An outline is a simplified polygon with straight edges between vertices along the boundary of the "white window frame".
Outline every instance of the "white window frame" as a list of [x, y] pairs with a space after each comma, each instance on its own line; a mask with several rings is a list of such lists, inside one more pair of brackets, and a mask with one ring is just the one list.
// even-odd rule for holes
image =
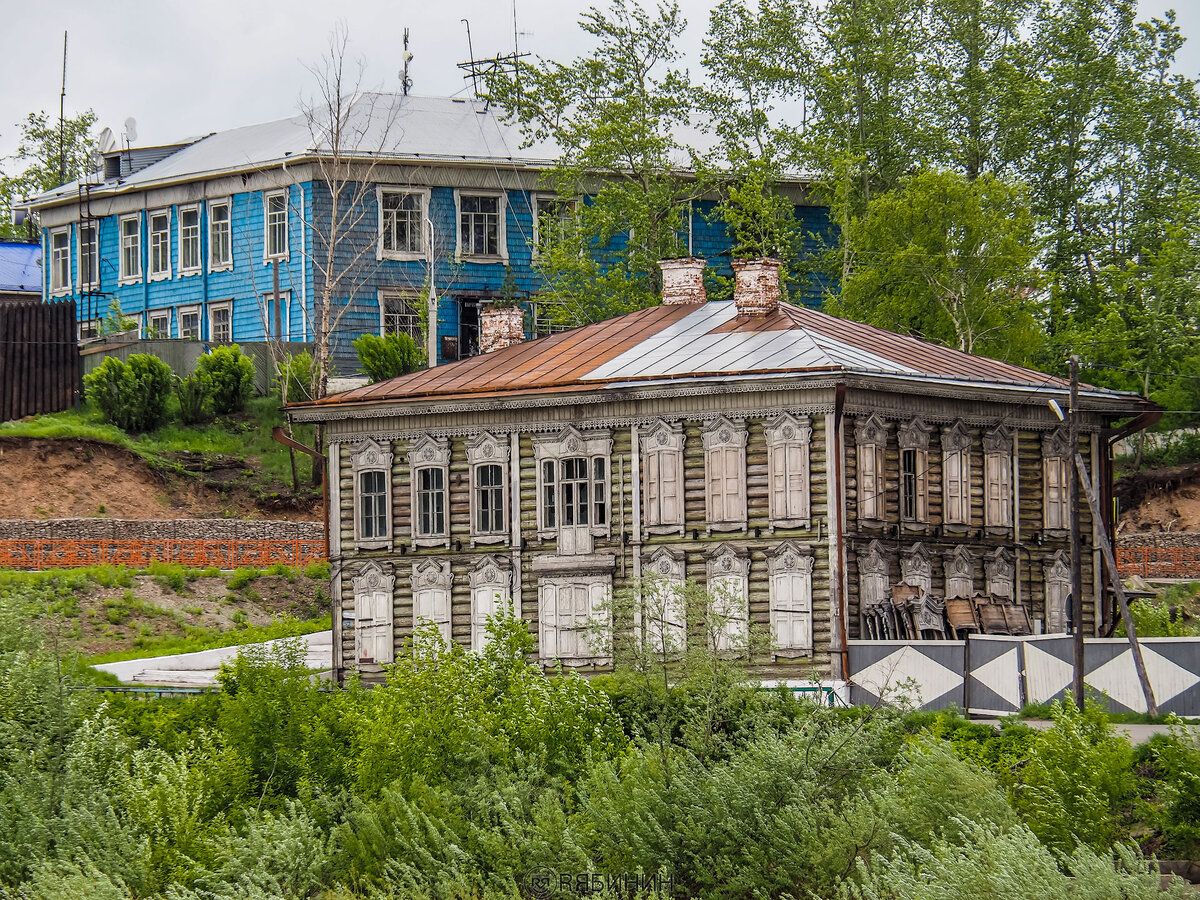
[[745, 423], [720, 416], [705, 427], [702, 433], [705, 455], [705, 498], [707, 531], [747, 530], [746, 448], [748, 433]]
[[[141, 283], [142, 277], [142, 237], [144, 229], [142, 212], [120, 216], [118, 222], [119, 268], [119, 284]], [[126, 225], [131, 222], [136, 225], [136, 230], [131, 239], [126, 236]], [[128, 264], [132, 260], [137, 266], [136, 271], [130, 269]]]
[[[64, 226], [50, 231], [48, 241], [50, 264], [50, 292], [52, 296], [66, 295], [72, 293], [72, 231], [71, 226]], [[59, 239], [63, 239], [63, 247], [56, 247], [54, 243]]]
[[685, 591], [686, 573], [686, 558], [683, 551], [660, 545], [647, 555], [643, 561], [641, 590], [634, 607], [634, 627], [636, 639], [640, 642], [644, 639], [646, 649], [662, 661], [685, 652], [687, 645], [688, 627]]
[[971, 522], [971, 433], [962, 421], [958, 420], [952, 426], [942, 429], [941, 437], [942, 461], [943, 524], [953, 526], [969, 526]]
[[[147, 217], [148, 250], [147, 263], [147, 275], [148, 281], [153, 282], [172, 279], [171, 247], [172, 215], [170, 208], [150, 210]], [[160, 260], [164, 267], [155, 269], [155, 252], [157, 246], [165, 255], [165, 259]], [[156, 218], [166, 218], [166, 231], [155, 231], [154, 224]], [[161, 241], [156, 239], [158, 235], [165, 235]]]
[[873, 413], [868, 419], [856, 423], [857, 495], [859, 519], [871, 522], [881, 522], [885, 520], [887, 503], [886, 486], [886, 451], [889, 426]]
[[748, 648], [749, 634], [749, 558], [732, 545], [722, 544], [709, 554], [706, 567], [709, 609], [720, 617], [721, 622], [706, 621], [705, 626], [710, 649], [716, 652], [741, 654]]
[[[472, 543], [497, 543], [507, 541], [512, 512], [509, 502], [509, 441], [503, 436], [497, 436], [485, 431], [468, 441], [466, 447], [470, 476], [470, 521]], [[486, 466], [499, 466], [501, 473], [500, 485], [488, 487], [489, 491], [499, 490], [502, 518], [499, 529], [486, 530], [480, 528], [481, 502], [482, 489], [478, 482], [479, 471]]]
[[532, 192], [530, 196], [530, 206], [532, 225], [531, 258], [535, 260], [539, 259], [541, 252], [542, 233], [539, 207], [542, 203], [551, 202], [557, 202], [570, 209], [572, 218], [578, 219], [580, 202], [577, 197], [567, 198], [555, 193], [541, 192]]
[[[190, 305], [178, 307], [176, 312], [177, 332], [179, 338], [184, 339], [203, 340], [202, 328], [203, 324], [201, 317], [201, 308], [197, 305]], [[191, 315], [196, 315], [196, 333], [194, 338], [186, 338], [185, 333], [184, 318]]]
[[[151, 329], [155, 330], [156, 335], [156, 339], [169, 339], [171, 336], [171, 309], [162, 309], [150, 310], [147, 315], [147, 324], [146, 329], [143, 333], [147, 338]], [[156, 320], [165, 320], [166, 324], [165, 328], [160, 331], [156, 330], [154, 324]]]
[[390, 571], [386, 573], [379, 563], [372, 561], [366, 564], [357, 576], [352, 579], [355, 611], [354, 630], [354, 653], [356, 664], [371, 663], [378, 665], [391, 664], [394, 660], [394, 592], [395, 576]]
[[[411, 444], [408, 454], [410, 477], [410, 500], [411, 504], [410, 525], [413, 545], [423, 547], [450, 547], [450, 517], [449, 474], [450, 450], [448, 441], [436, 439], [428, 435], [423, 435]], [[420, 472], [424, 469], [440, 470], [442, 477], [441, 497], [442, 507], [442, 530], [426, 532], [420, 531]]]
[[[455, 245], [455, 260], [485, 263], [507, 263], [509, 259], [506, 222], [508, 201], [506, 192], [468, 189], [454, 189], [455, 217], [454, 223]], [[497, 236], [497, 254], [464, 253], [462, 238], [462, 201], [463, 197], [497, 198], [498, 221]]]
[[[177, 271], [179, 276], [188, 276], [203, 273], [203, 243], [202, 239], [203, 223], [202, 207], [199, 203], [178, 206], [176, 210], [177, 224]], [[194, 239], [195, 247], [194, 257], [195, 261], [193, 266], [185, 266], [185, 236], [184, 215], [194, 213], [196, 218]]]
[[[612, 624], [610, 602], [612, 587], [612, 575], [543, 576], [539, 579], [538, 600], [539, 626], [539, 656], [544, 666], [559, 662], [565, 667], [604, 666], [611, 664], [610, 647], [596, 645], [596, 641], [611, 641]], [[565, 606], [569, 609], [566, 624], [560, 614]]]
[[431, 624], [435, 625], [446, 644], [452, 644], [452, 593], [453, 577], [450, 560], [436, 558], [426, 558], [413, 563], [411, 579], [412, 593], [413, 627], [417, 629]]
[[654, 534], [684, 533], [685, 519], [685, 482], [684, 451], [685, 437], [681, 422], [670, 423], [660, 419], [649, 426], [645, 434], [640, 436], [644, 490], [643, 497], [643, 518], [647, 531]]
[[968, 599], [974, 597], [974, 557], [966, 546], [960, 545], [952, 551], [947, 552], [944, 556], [945, 593], [947, 599], [963, 598]]
[[[611, 474], [612, 434], [607, 430], [582, 432], [571, 426], [554, 436], [535, 437], [533, 447], [536, 471], [538, 536], [544, 540], [556, 540], [559, 554], [591, 553], [594, 537], [606, 537], [610, 534], [612, 514], [611, 491]], [[587, 525], [567, 526], [563, 524], [562, 466], [565, 459], [586, 458], [589, 489], [588, 503], [589, 515]], [[555, 522], [547, 524], [546, 511], [547, 488], [551, 489], [554, 500]], [[545, 463], [551, 463], [555, 482], [548, 486], [545, 480]], [[603, 490], [604, 514], [598, 517], [597, 486]], [[603, 478], [595, 479], [596, 460], [602, 461]]]
[[469, 574], [471, 601], [471, 640], [470, 649], [474, 652], [482, 652], [488, 646], [487, 619], [512, 607], [512, 566], [509, 560], [499, 555], [485, 555], [473, 566]]
[[[231, 271], [234, 267], [232, 237], [232, 198], [221, 198], [208, 201], [206, 205], [206, 217], [208, 236], [208, 268], [209, 272]], [[226, 217], [224, 223], [225, 250], [228, 255], [228, 259], [218, 259], [214, 253], [220, 242], [214, 240], [217, 230], [213, 213], [220, 208], [226, 209]]]
[[803, 546], [788, 541], [779, 545], [769, 558], [768, 565], [770, 578], [769, 589], [770, 618], [774, 653], [783, 656], [811, 655], [814, 649], [813, 626], [813, 600], [812, 579], [814, 560], [811, 547]]
[[[373, 440], [368, 439], [356, 447], [350, 454], [350, 458], [353, 480], [353, 500], [354, 544], [356, 549], [391, 549], [393, 533], [392, 451], [389, 443], [381, 444]], [[384, 479], [385, 534], [365, 538], [361, 510], [361, 476], [368, 472], [382, 472]]]
[[1043, 471], [1043, 524], [1046, 531], [1061, 532], [1070, 529], [1070, 504], [1069, 500], [1070, 478], [1074, 467], [1068, 434], [1061, 428], [1042, 437]]
[[1013, 492], [1014, 474], [1012, 434], [1002, 425], [984, 435], [985, 462], [984, 469], [984, 519], [987, 529], [1011, 530], [1013, 522]]
[[810, 528], [811, 519], [810, 456], [813, 420], [808, 416], [795, 417], [786, 413], [764, 427], [768, 451], [769, 514], [772, 527]]
[[[290, 217], [289, 204], [290, 198], [288, 189], [265, 191], [263, 195], [263, 238], [264, 262], [268, 264], [276, 260], [281, 261], [287, 261], [290, 257]], [[271, 216], [270, 207], [271, 201], [276, 198], [283, 198], [282, 222], [284, 247], [281, 252], [271, 253]]]
[[[915, 418], [898, 429], [897, 436], [899, 448], [900, 473], [899, 484], [899, 511], [901, 521], [911, 526], [921, 526], [929, 523], [928, 457], [929, 439], [931, 431], [919, 418]], [[911, 475], [906, 469], [906, 458], [913, 462]]]
[[[428, 255], [428, 238], [426, 224], [429, 218], [431, 189], [398, 185], [376, 185], [377, 215], [378, 213], [376, 259], [409, 260], [425, 260]], [[417, 217], [417, 227], [418, 233], [416, 250], [405, 250], [385, 249], [384, 244], [385, 227], [384, 198], [388, 194], [395, 194], [419, 197], [421, 205]]]
[[[100, 283], [99, 237], [100, 223], [98, 219], [82, 220], [78, 225], [77, 231], [78, 237], [78, 283], [80, 291], [98, 290]], [[85, 241], [84, 236], [85, 232], [90, 230], [92, 237], [91, 241]], [[90, 251], [85, 253], [84, 247], [91, 244]]]
[[99, 331], [101, 324], [101, 319], [82, 319], [77, 322], [77, 337], [79, 341], [89, 340], [95, 338], [99, 335]]
[[[208, 304], [207, 311], [208, 341], [233, 343], [233, 300]], [[229, 335], [227, 339], [217, 338], [215, 331], [215, 319], [218, 312], [228, 313], [228, 321]]]
[[[423, 345], [423, 337], [421, 333], [421, 320], [420, 311], [426, 300], [417, 292], [408, 290], [389, 288], [380, 288], [377, 292], [377, 302], [379, 310], [379, 336], [385, 336], [392, 333], [403, 334], [409, 334], [419, 345]], [[387, 326], [387, 302], [399, 300], [408, 304], [412, 310], [413, 330], [394, 329], [389, 330]]]
[[1057, 634], [1066, 633], [1069, 616], [1067, 604], [1070, 597], [1071, 585], [1070, 566], [1066, 555], [1061, 550], [1043, 561], [1045, 626], [1043, 631], [1048, 634]]

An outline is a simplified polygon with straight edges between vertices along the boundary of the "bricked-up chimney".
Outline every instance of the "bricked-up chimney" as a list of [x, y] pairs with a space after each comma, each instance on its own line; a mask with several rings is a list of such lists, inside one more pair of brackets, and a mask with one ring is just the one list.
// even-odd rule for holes
[[524, 315], [521, 306], [494, 306], [490, 305], [483, 308], [481, 315], [480, 332], [480, 353], [487, 353], [502, 349], [524, 341], [523, 321]]
[[704, 303], [707, 299], [702, 276], [707, 262], [701, 258], [678, 258], [662, 260], [658, 263], [662, 273], [662, 305], [677, 305], [699, 303]]
[[733, 260], [732, 265], [735, 275], [734, 299], [738, 315], [761, 317], [777, 311], [781, 299], [780, 276], [781, 261], [777, 259], [767, 258]]

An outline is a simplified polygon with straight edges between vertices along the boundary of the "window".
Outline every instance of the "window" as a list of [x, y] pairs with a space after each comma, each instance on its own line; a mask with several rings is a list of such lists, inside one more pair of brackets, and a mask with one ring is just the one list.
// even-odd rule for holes
[[1044, 497], [1044, 527], [1049, 530], [1064, 530], [1070, 528], [1070, 508], [1069, 497], [1070, 479], [1073, 467], [1069, 437], [1062, 428], [1055, 432], [1044, 436], [1042, 441]]
[[494, 257], [507, 260], [504, 223], [505, 202], [503, 196], [496, 194], [469, 194], [461, 193], [456, 195], [458, 211], [459, 231], [457, 254], [458, 258], [475, 257]]
[[488, 617], [498, 615], [511, 606], [511, 563], [502, 556], [490, 555], [482, 558], [470, 571], [471, 607], [471, 650], [479, 652], [485, 649], [488, 643], [487, 622]]
[[585, 435], [572, 427], [564, 430], [555, 438], [535, 438], [534, 451], [538, 474], [538, 519], [539, 537], [557, 539], [559, 554], [591, 553], [594, 536], [607, 536], [609, 532], [609, 480], [608, 461], [611, 454], [612, 436], [606, 432], [590, 432]]
[[1004, 548], [998, 548], [986, 561], [987, 591], [991, 596], [1015, 599], [1015, 570], [1012, 555]]
[[1012, 528], [1013, 445], [1011, 433], [1003, 425], [985, 435], [984, 440], [985, 462], [985, 525], [994, 528]]
[[412, 483], [412, 524], [414, 543], [420, 546], [449, 546], [447, 483], [450, 452], [448, 443], [424, 435], [411, 445], [409, 459]]
[[198, 307], [181, 307], [178, 312], [178, 318], [179, 338], [189, 340], [200, 340], [200, 311]]
[[99, 254], [98, 237], [99, 229], [97, 224], [93, 222], [80, 223], [79, 230], [79, 277], [81, 290], [99, 290]]
[[457, 348], [459, 358], [465, 358], [478, 355], [479, 351], [480, 329], [480, 301], [476, 299], [460, 299], [458, 303], [459, 307], [459, 332]]
[[644, 507], [644, 520], [648, 530], [655, 533], [684, 532], [684, 468], [683, 459], [684, 437], [682, 426], [678, 423], [669, 424], [661, 420], [652, 425], [641, 441], [644, 471], [643, 482], [645, 486]]
[[354, 626], [355, 660], [359, 663], [389, 664], [394, 660], [393, 599], [395, 576], [386, 572], [374, 561], [367, 564], [353, 581], [355, 613]]
[[928, 523], [928, 497], [927, 482], [929, 429], [917, 418], [898, 429], [898, 440], [900, 451], [901, 474], [900, 485], [900, 514], [903, 521], [914, 524]]
[[71, 237], [69, 228], [63, 228], [50, 234], [50, 282], [52, 292], [61, 293], [70, 291], [71, 283], [71, 268], [70, 251]]
[[379, 229], [379, 258], [404, 259], [424, 256], [425, 211], [426, 197], [425, 192], [390, 189], [379, 187], [377, 193], [380, 214]]
[[141, 215], [127, 216], [120, 219], [120, 254], [119, 277], [121, 281], [135, 281], [141, 279]]
[[426, 559], [413, 564], [411, 580], [413, 599], [413, 624], [415, 629], [434, 625], [447, 645], [452, 639], [452, 618], [451, 591], [453, 578], [450, 562], [446, 560]]
[[410, 335], [419, 345], [423, 339], [420, 322], [419, 310], [422, 298], [415, 294], [399, 292], [380, 291], [379, 295], [380, 317], [380, 335], [401, 334]]
[[953, 551], [945, 555], [945, 564], [946, 598], [972, 598], [974, 593], [974, 565], [973, 558], [969, 550], [965, 546], [960, 546]]
[[228, 343], [232, 341], [232, 302], [220, 304], [214, 304], [209, 307], [209, 340], [220, 343]]
[[710, 555], [707, 566], [708, 612], [706, 624], [710, 648], [716, 651], [738, 653], [746, 651], [748, 643], [748, 586], [749, 560], [730, 545], [724, 544]]
[[535, 195], [534, 206], [534, 230], [532, 251], [535, 258], [554, 241], [563, 239], [569, 235], [577, 215], [578, 204], [576, 200], [566, 199], [552, 195]]
[[544, 664], [558, 661], [567, 666], [606, 664], [612, 659], [608, 645], [612, 626], [607, 609], [611, 588], [611, 575], [581, 578], [561, 577], [544, 577], [540, 579], [538, 603], [540, 656]]
[[477, 541], [498, 541], [506, 539], [509, 448], [506, 440], [484, 432], [467, 443], [468, 462], [471, 468], [472, 494], [471, 498], [472, 538]]
[[745, 482], [746, 466], [745, 457], [747, 434], [745, 427], [721, 416], [703, 431], [706, 474], [706, 508], [708, 528], [726, 530], [746, 527], [746, 491]]
[[151, 311], [148, 315], [148, 325], [145, 332], [146, 339], [169, 339], [171, 335], [170, 323], [171, 323], [170, 311]]
[[288, 219], [287, 196], [285, 192], [267, 193], [264, 198], [265, 256], [267, 260], [286, 258], [288, 254]]
[[856, 424], [857, 471], [858, 489], [858, 506], [860, 518], [870, 520], [884, 520], [886, 513], [886, 483], [885, 458], [887, 439], [887, 427], [877, 416], [873, 416]]
[[779, 655], [796, 655], [796, 651], [811, 654], [813, 647], [812, 577], [814, 561], [811, 551], [805, 551], [790, 542], [784, 542], [769, 559], [770, 585], [770, 616], [775, 652]]
[[391, 538], [391, 470], [392, 454], [390, 446], [367, 440], [351, 453], [350, 458], [354, 481], [355, 545], [357, 549], [369, 549], [390, 548]]
[[179, 268], [180, 274], [200, 272], [201, 268], [200, 213], [199, 206], [179, 207]]
[[809, 455], [812, 432], [811, 419], [806, 416], [796, 418], [786, 414], [764, 428], [768, 449], [768, 479], [770, 487], [769, 502], [770, 518], [773, 525], [789, 527], [808, 527], [810, 523], [810, 470]]
[[150, 226], [149, 249], [150, 253], [149, 268], [149, 275], [152, 280], [170, 277], [171, 262], [170, 257], [170, 213], [166, 211], [159, 211], [150, 214]]
[[1068, 631], [1069, 615], [1068, 604], [1070, 597], [1070, 568], [1065, 554], [1061, 551], [1057, 551], [1054, 556], [1044, 561], [1045, 633], [1064, 633]]
[[970, 457], [971, 435], [960, 419], [952, 427], [942, 429], [942, 446], [943, 520], [946, 525], [969, 525], [971, 520], [970, 501], [971, 495], [970, 482], [971, 472]]
[[552, 308], [550, 304], [534, 300], [526, 301], [526, 305], [529, 312], [529, 331], [532, 337], [535, 338], [565, 331], [573, 327], [572, 324], [558, 320], [552, 315]]
[[96, 319], [89, 319], [87, 320], [81, 320], [78, 324], [78, 339], [82, 341], [96, 338], [99, 334], [100, 320]]
[[231, 203], [227, 200], [211, 201], [208, 205], [209, 247], [209, 269], [214, 271], [232, 268], [231, 225]]
[[644, 583], [640, 596], [641, 602], [635, 606], [634, 629], [639, 640], [644, 637], [647, 649], [661, 659], [677, 655], [686, 650], [688, 625], [684, 589], [686, 577], [686, 564], [683, 552], [666, 547], [659, 547], [648, 555], [643, 565]]
[[932, 560], [923, 544], [917, 543], [900, 556], [901, 581], [905, 584], [920, 588], [926, 596], [932, 594]]

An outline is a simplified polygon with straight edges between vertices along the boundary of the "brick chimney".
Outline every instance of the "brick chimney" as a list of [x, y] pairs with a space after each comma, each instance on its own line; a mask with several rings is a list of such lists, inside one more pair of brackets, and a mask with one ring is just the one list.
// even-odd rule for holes
[[662, 273], [662, 305], [680, 305], [706, 302], [706, 294], [703, 282], [703, 274], [706, 264], [705, 259], [691, 257], [663, 260], [658, 263]]
[[520, 306], [489, 306], [484, 307], [481, 313], [480, 334], [480, 353], [487, 353], [502, 349], [524, 341], [523, 319], [525, 314]]
[[732, 262], [735, 278], [734, 298], [738, 315], [761, 317], [777, 311], [781, 297], [780, 278], [781, 261], [777, 259], [766, 258], [736, 260]]

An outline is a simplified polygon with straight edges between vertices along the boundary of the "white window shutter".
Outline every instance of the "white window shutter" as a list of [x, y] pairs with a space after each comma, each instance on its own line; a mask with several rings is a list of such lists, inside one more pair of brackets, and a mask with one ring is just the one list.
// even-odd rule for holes
[[658, 463], [658, 482], [661, 486], [659, 524], [678, 524], [683, 522], [683, 514], [681, 494], [681, 474], [680, 470], [681, 454], [677, 451], [667, 451], [655, 455]]
[[651, 525], [661, 524], [662, 518], [662, 475], [660, 463], [664, 456], [659, 453], [648, 453], [646, 463], [646, 508], [645, 512], [646, 524]]
[[708, 474], [709, 522], [719, 522], [726, 521], [723, 490], [724, 478], [725, 455], [722, 451], [718, 450], [707, 453], [710, 470]]
[[878, 518], [878, 501], [875, 445], [859, 445], [859, 479], [860, 507], [862, 517], [870, 519]]
[[789, 477], [787, 444], [780, 444], [770, 448], [771, 488], [771, 512], [772, 518], [785, 519], [791, 517], [788, 499], [788, 485]]
[[560, 657], [558, 637], [559, 618], [558, 613], [558, 585], [552, 582], [543, 582], [539, 587], [539, 621], [540, 653], [542, 660], [552, 660]]
[[809, 487], [807, 445], [799, 443], [788, 443], [786, 447], [785, 455], [787, 470], [786, 490], [787, 502], [787, 516], [792, 519], [809, 519]]
[[415, 625], [420, 626], [430, 624], [436, 625], [442, 637], [448, 643], [452, 640], [450, 592], [441, 586], [419, 589], [414, 597], [414, 609]]
[[777, 648], [783, 650], [812, 650], [812, 629], [811, 576], [800, 572], [778, 572], [771, 576], [771, 618]]
[[926, 451], [917, 451], [916, 504], [916, 518], [918, 522], [927, 522], [929, 518], [928, 511], [928, 455]]
[[950, 451], [944, 454], [943, 465], [944, 502], [945, 504], [944, 519], [947, 523], [958, 524], [967, 524], [963, 512], [962, 451]]

